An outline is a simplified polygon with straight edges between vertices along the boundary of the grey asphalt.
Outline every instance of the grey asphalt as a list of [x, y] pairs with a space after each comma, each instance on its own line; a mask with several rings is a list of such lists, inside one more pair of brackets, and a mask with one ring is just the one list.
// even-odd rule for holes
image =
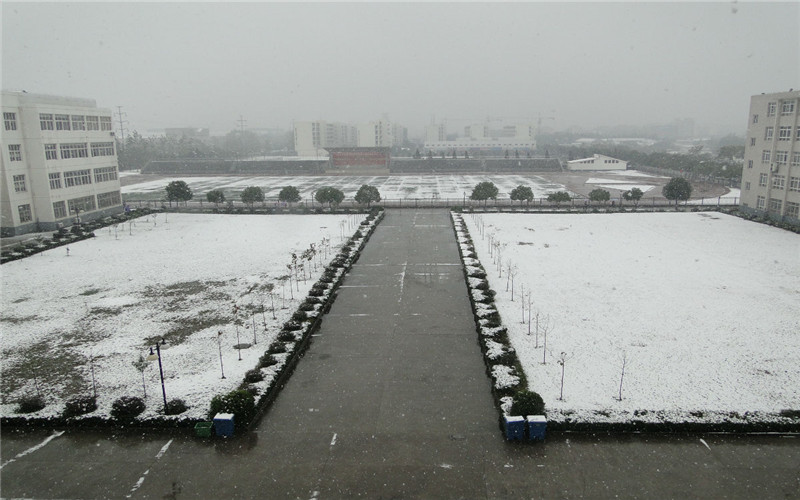
[[600, 436], [551, 433], [545, 443], [523, 445], [502, 440], [478, 344], [450, 220], [447, 210], [390, 210], [343, 283], [336, 301], [290, 381], [253, 433], [227, 440], [204, 440], [161, 432], [139, 435], [70, 431], [41, 445], [51, 432], [17, 433], [3, 430], [0, 495], [10, 498], [471, 498], [800, 498], [800, 438], [771, 436]]

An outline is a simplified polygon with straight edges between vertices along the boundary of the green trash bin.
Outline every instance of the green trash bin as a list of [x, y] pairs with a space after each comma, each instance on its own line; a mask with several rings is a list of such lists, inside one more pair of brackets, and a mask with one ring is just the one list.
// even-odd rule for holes
[[197, 422], [194, 428], [197, 437], [210, 437], [212, 432], [213, 422]]

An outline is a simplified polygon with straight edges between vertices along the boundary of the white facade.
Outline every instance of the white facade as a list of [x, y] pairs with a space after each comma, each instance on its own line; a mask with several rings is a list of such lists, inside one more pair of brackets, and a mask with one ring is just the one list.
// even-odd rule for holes
[[[491, 129], [491, 123], [487, 122], [473, 123], [465, 127], [463, 136], [452, 140], [447, 140], [443, 125], [432, 125], [428, 127], [424, 149], [438, 153], [442, 151], [446, 153], [453, 150], [493, 150], [497, 153], [502, 153], [506, 151], [533, 151], [536, 147], [536, 126], [531, 123], [521, 123], [502, 126], [498, 129]], [[435, 127], [439, 127], [439, 133], [435, 133]]]
[[569, 161], [567, 163], [568, 170], [575, 171], [587, 171], [610, 170], [626, 170], [627, 168], [628, 162], [603, 155], [595, 154], [593, 157]]
[[395, 138], [395, 134], [398, 130], [396, 125], [384, 119], [361, 124], [357, 125], [357, 147], [391, 147], [399, 143]]
[[321, 121], [302, 121], [294, 123], [294, 131], [295, 151], [298, 156], [317, 157], [327, 157], [327, 152], [324, 151], [325, 147], [349, 147], [356, 146], [356, 127], [342, 123]]
[[769, 215], [776, 218], [788, 217], [795, 220], [800, 219], [800, 90], [778, 93], [762, 94], [751, 97], [750, 109], [745, 150], [741, 192], [741, 204], [743, 209]]
[[111, 110], [97, 107], [94, 100], [2, 91], [3, 127], [0, 187], [3, 236], [29, 232], [54, 230], [59, 224], [70, 224], [77, 218], [93, 219], [122, 211], [118, 165]]

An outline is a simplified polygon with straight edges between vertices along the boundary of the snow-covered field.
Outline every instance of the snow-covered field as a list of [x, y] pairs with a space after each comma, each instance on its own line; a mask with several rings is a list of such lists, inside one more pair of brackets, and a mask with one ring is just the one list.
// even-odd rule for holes
[[[73, 395], [92, 395], [92, 365], [99, 407], [92, 416], [108, 416], [113, 401], [121, 396], [143, 396], [142, 374], [132, 364], [163, 336], [168, 341], [161, 350], [167, 399], [182, 398], [190, 407], [181, 417], [204, 417], [211, 397], [235, 389], [296, 309], [346, 238], [355, 232], [365, 215], [305, 215], [253, 216], [168, 214], [138, 218], [133, 223], [96, 231], [96, 237], [2, 265], [2, 416], [12, 416], [19, 396], [41, 393], [49, 405], [31, 416], [59, 416], [65, 399]], [[163, 406], [157, 361], [149, 363], [144, 371], [148, 402], [143, 418], [158, 414]], [[300, 279], [291, 292], [286, 277], [293, 252], [299, 255], [313, 243], [318, 251], [317, 257], [306, 263], [306, 280]], [[241, 307], [238, 340], [233, 320], [233, 305]], [[254, 343], [258, 345], [238, 350], [234, 345]]]
[[[529, 387], [544, 396], [550, 420], [625, 422], [634, 419], [649, 421], [770, 421], [782, 410], [800, 408], [800, 235], [716, 213], [649, 213], [645, 214], [546, 215], [488, 214], [464, 215], [479, 258], [488, 273], [501, 316], [527, 376]], [[502, 278], [496, 268], [497, 248], [489, 250], [489, 239], [499, 243]], [[508, 265], [515, 271], [512, 302]], [[564, 360], [563, 401], [561, 397], [562, 356]], [[539, 315], [539, 334], [537, 340], [535, 321]], [[544, 329], [549, 330], [544, 351]]]

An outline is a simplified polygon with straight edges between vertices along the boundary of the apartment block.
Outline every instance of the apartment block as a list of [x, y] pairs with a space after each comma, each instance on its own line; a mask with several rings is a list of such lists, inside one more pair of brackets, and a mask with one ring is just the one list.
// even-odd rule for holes
[[800, 125], [798, 121], [800, 101], [800, 90], [786, 92], [756, 95], [751, 97], [742, 180], [741, 209], [752, 213], [765, 214], [772, 218], [796, 223], [800, 223]]
[[32, 94], [25, 92], [2, 91], [3, 126], [2, 131], [2, 154], [0, 160], [0, 212], [2, 216], [2, 236], [10, 236], [32, 232], [47, 231], [82, 220], [90, 220], [121, 212], [123, 208], [121, 198], [116, 149], [111, 110], [97, 107], [95, 100]]

